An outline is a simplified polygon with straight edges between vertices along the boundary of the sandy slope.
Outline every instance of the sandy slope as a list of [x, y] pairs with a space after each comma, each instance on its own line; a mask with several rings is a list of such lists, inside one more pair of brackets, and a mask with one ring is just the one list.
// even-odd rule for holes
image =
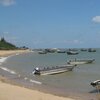
[[8, 84], [6, 83], [0, 82], [0, 100], [73, 100], [73, 99], [62, 97], [57, 96], [50, 94], [43, 93], [36, 90], [31, 90], [26, 88], [13, 85]]
[[[56, 96], [51, 94], [47, 94], [36, 90], [32, 90], [22, 87], [15, 85], [7, 84], [11, 82], [5, 83], [7, 79], [3, 77], [0, 76], [0, 100], [74, 100], [74, 99], [62, 97]], [[12, 54], [23, 53], [29, 52], [29, 50], [14, 50], [6, 51], [2, 50], [4, 51], [0, 51], [0, 56], [2, 57], [12, 55]]]

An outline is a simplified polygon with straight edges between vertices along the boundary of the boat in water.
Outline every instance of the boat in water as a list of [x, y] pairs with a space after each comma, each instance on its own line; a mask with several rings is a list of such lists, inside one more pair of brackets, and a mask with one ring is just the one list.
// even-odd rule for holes
[[79, 53], [75, 51], [74, 51], [67, 51], [67, 54], [70, 55], [75, 55]]
[[66, 63], [69, 64], [87, 64], [92, 63], [96, 60], [94, 59], [81, 60], [76, 59], [74, 60], [70, 60]]
[[66, 53], [66, 51], [64, 50], [58, 50], [57, 53]]
[[90, 85], [94, 86], [92, 87], [100, 86], [100, 80], [97, 80], [90, 83]]
[[47, 52], [45, 51], [39, 51], [38, 54], [47, 54]]
[[67, 64], [69, 65], [64, 65], [52, 67], [49, 67], [41, 69], [38, 67], [34, 68], [33, 72], [32, 73], [32, 74], [39, 75], [49, 75], [62, 73], [70, 71], [74, 70], [72, 69], [77, 65], [73, 65]]
[[90, 48], [89, 47], [88, 52], [96, 52], [96, 49]]
[[87, 49], [83, 48], [81, 49], [79, 50], [81, 51], [87, 51]]

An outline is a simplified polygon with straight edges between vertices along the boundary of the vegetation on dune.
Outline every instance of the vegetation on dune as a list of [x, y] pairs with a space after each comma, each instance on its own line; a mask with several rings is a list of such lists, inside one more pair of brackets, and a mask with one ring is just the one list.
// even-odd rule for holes
[[14, 50], [19, 48], [14, 45], [8, 42], [3, 38], [1, 38], [0, 43], [0, 50]]

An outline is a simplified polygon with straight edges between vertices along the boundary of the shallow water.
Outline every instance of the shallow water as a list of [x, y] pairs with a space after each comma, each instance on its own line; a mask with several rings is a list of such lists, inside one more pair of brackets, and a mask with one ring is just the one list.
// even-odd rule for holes
[[[100, 49], [97, 49], [97, 52], [95, 52], [79, 51], [79, 54], [77, 55], [68, 55], [65, 53], [55, 53], [43, 54], [39, 54], [36, 52], [32, 52], [27, 54], [23, 54], [10, 57], [0, 66], [2, 66], [11, 70], [17, 73], [17, 76], [22, 77], [20, 80], [20, 82], [22, 78], [24, 84], [24, 81], [29, 79], [30, 82], [33, 83], [31, 82], [38, 84], [38, 82], [39, 82], [48, 87], [53, 87], [58, 88], [62, 91], [66, 92], [70, 91], [74, 93], [76, 92], [79, 93], [87, 93], [92, 92], [95, 88], [94, 89], [91, 85], [90, 87], [90, 82], [96, 80], [100, 78]], [[91, 64], [85, 64], [76, 66], [73, 71], [55, 75], [36, 76], [34, 76], [30, 73], [33, 71], [34, 67], [39, 66], [39, 67], [50, 66], [61, 65], [66, 64], [67, 60], [74, 59], [76, 58], [79, 59], [95, 59], [95, 62]], [[16, 76], [10, 75], [8, 76], [10, 77], [14, 77]], [[8, 75], [7, 71], [6, 74]], [[6, 72], [1, 72], [4, 73]]]

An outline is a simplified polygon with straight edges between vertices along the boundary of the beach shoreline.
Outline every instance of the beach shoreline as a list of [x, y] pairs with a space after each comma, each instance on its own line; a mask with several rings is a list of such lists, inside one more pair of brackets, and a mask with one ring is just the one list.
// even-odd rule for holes
[[[75, 100], [70, 98], [58, 96], [48, 93], [40, 91], [39, 90], [35, 88], [36, 89], [27, 88], [29, 87], [24, 87], [23, 85], [19, 84], [14, 81], [9, 79], [5, 76], [2, 76], [0, 73], [0, 91], [1, 89], [0, 94], [0, 100], [33, 100], [31, 99], [38, 100], [52, 100], [50, 99], [59, 100]], [[1, 50], [0, 53], [0, 58], [1, 56], [0, 60], [1, 58], [1, 63], [7, 59], [7, 57], [14, 55], [26, 53], [30, 52], [30, 50]], [[32, 96], [31, 97], [31, 98], [28, 97]]]
[[[16, 89], [14, 90], [12, 90], [12, 93], [14, 92], [13, 91], [18, 91], [18, 94], [20, 93], [19, 91], [24, 89], [23, 94], [25, 90], [26, 92], [28, 88], [28, 91], [33, 91], [33, 93], [35, 92], [39, 92], [37, 97], [40, 97], [35, 99], [36, 100], [52, 100], [48, 98], [51, 98], [57, 100], [98, 100], [97, 97], [91, 96], [88, 92], [87, 94], [75, 93], [73, 91], [73, 93], [69, 91], [66, 92], [68, 93], [60, 92], [60, 89], [55, 88], [53, 87], [49, 87], [45, 85], [41, 84], [43, 85], [39, 84], [41, 83], [37, 84], [38, 81], [32, 80], [28, 80], [33, 82], [30, 82], [34, 85], [30, 86], [24, 84], [20, 84], [20, 82], [17, 82], [15, 78], [15, 80], [12, 78], [7, 77], [9, 76], [4, 75], [3, 76], [1, 72], [0, 77], [0, 86], [1, 86], [0, 88], [1, 92], [4, 91], [5, 89], [2, 89], [3, 84], [4, 85], [7, 85], [6, 88], [6, 89], [8, 92], [8, 94], [6, 93], [8, 96], [9, 94], [10, 89], [8, 89], [7, 90], [7, 86], [11, 87], [10, 86]], [[2, 63], [6, 61], [5, 60], [9, 57], [16, 55], [28, 53], [33, 52], [29, 50], [11, 50], [9, 51], [4, 51], [0, 52], [1, 54], [0, 53], [1, 60], [0, 58], [1, 62], [0, 69], [6, 71], [10, 72], [11, 74], [15, 74], [16, 76], [16, 78], [20, 78], [19, 81], [21, 78], [16, 74], [17, 73], [11, 70], [6, 68], [7, 67], [2, 67]], [[21, 98], [25, 98], [23, 99], [21, 99], [16, 97], [17, 96], [16, 94], [13, 94], [14, 96], [15, 97], [18, 99], [16, 100], [29, 100], [31, 99], [27, 99], [22, 96], [23, 95], [22, 93]], [[14, 100], [12, 99], [11, 99], [3, 97], [5, 99], [1, 99], [1, 95], [0, 98], [0, 100]], [[48, 94], [50, 96], [47, 96], [47, 99], [43, 98]], [[21, 89], [16, 90], [17, 88], [17, 87]], [[41, 93], [43, 93], [43, 97], [42, 95], [40, 96]], [[25, 79], [25, 78], [26, 77], [22, 78]], [[55, 97], [56, 95], [57, 99]], [[3, 93], [0, 93], [0, 95], [1, 94]], [[26, 95], [28, 95], [27, 93]], [[40, 99], [41, 98], [43, 99]]]
[[32, 52], [28, 49], [26, 50], [0, 50], [0, 57], [8, 57], [8, 56], [20, 54], [25, 53]]
[[8, 82], [11, 82], [4, 77], [1, 77], [0, 75], [0, 91], [1, 89], [0, 94], [0, 100], [33, 100], [31, 99], [36, 100], [52, 100], [50, 99], [57, 100], [75, 100], [70, 98], [58, 96], [52, 94], [46, 93], [41, 92], [37, 90], [33, 90], [26, 88], [22, 86], [19, 86], [15, 84], [12, 85], [12, 84]]
[[[81, 95], [83, 94], [78, 94], [77, 96], [70, 92], [68, 93], [64, 93], [66, 94], [65, 96], [62, 92], [62, 94], [58, 92], [56, 91], [58, 90], [56, 90], [52, 88], [47, 89], [47, 87], [39, 87], [34, 84], [32, 86], [34, 87], [29, 87], [22, 84], [20, 84], [13, 80], [11, 80], [4, 76], [0, 75], [0, 91], [1, 89], [0, 96], [0, 100], [14, 100], [12, 99], [17, 100], [33, 100], [31, 99], [35, 100], [52, 100], [50, 99], [57, 100], [100, 100], [97, 98], [100, 98], [100, 97], [97, 93], [95, 98], [93, 97], [92, 99], [91, 94], [89, 97], [88, 94], [85, 94]], [[31, 96], [32, 94], [32, 98], [30, 99], [26, 99], [29, 97], [29, 93], [30, 93]], [[3, 94], [2, 96], [2, 92], [5, 93], [6, 93], [7, 97]], [[26, 93], [28, 89], [29, 92], [28, 93]], [[24, 93], [20, 92], [22, 91], [26, 92]], [[16, 96], [19, 95], [20, 95], [20, 97]], [[14, 99], [15, 97], [17, 99]], [[60, 90], [58, 89], [59, 92]], [[10, 98], [8, 97], [11, 96]], [[12, 88], [13, 86], [13, 90]], [[10, 91], [10, 95], [9, 93]], [[3, 95], [3, 99], [2, 97]], [[35, 95], [35, 99], [34, 98]], [[12, 98], [13, 96], [14, 98]], [[38, 93], [35, 93], [36, 92]], [[16, 94], [17, 92], [17, 95]], [[83, 96], [84, 95], [86, 96]]]
[[[29, 88], [31, 87], [27, 87], [21, 84], [19, 84], [12, 80], [10, 80], [4, 76], [0, 75], [0, 91], [1, 89], [0, 94], [0, 100], [33, 100], [31, 99], [36, 100], [52, 100], [50, 99], [57, 100], [82, 100], [80, 99], [74, 99], [70, 97], [67, 97], [56, 95], [52, 93], [48, 92], [45, 91], [45, 92], [36, 88], [37, 87]], [[32, 96], [31, 97], [31, 98], [28, 97]]]

